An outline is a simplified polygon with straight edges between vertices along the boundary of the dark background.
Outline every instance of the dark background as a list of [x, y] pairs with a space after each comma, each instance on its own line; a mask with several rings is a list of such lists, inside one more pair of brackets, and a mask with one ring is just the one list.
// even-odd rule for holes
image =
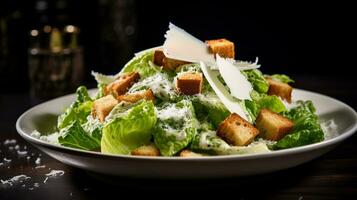
[[[0, 33], [0, 38], [6, 38], [2, 43], [2, 50], [6, 49], [7, 54], [0, 57], [1, 62], [0, 69], [0, 93], [7, 93], [27, 92], [29, 88], [28, 79], [27, 49], [29, 48], [29, 31], [47, 24], [60, 27], [70, 23], [80, 27], [80, 43], [84, 50], [84, 57], [85, 75], [84, 84], [91, 87], [95, 86], [94, 82], [90, 76], [90, 71], [94, 70], [106, 73], [116, 73], [132, 57], [133, 53], [144, 49], [162, 44], [164, 40], [164, 34], [168, 27], [168, 23], [172, 22], [181, 27], [202, 40], [225, 37], [235, 42], [237, 59], [254, 60], [257, 55], [263, 67], [262, 71], [266, 73], [285, 73], [297, 79], [296, 87], [308, 88], [304, 82], [311, 84], [319, 84], [318, 79], [329, 79], [331, 84], [319, 87], [327, 87], [338, 96], [342, 90], [352, 89], [356, 84], [353, 71], [355, 67], [354, 57], [352, 49], [355, 43], [354, 34], [355, 15], [351, 5], [320, 4], [316, 5], [309, 3], [269, 4], [253, 3], [249, 4], [232, 1], [216, 1], [211, 3], [207, 1], [138, 1], [122, 0], [72, 1], [58, 0], [54, 1], [32, 0], [6, 0], [0, 2], [0, 17], [7, 25], [6, 32]], [[337, 88], [335, 83], [341, 80], [350, 81]], [[46, 2], [46, 9], [40, 11], [41, 5]]]
[[[28, 70], [29, 31], [48, 25], [60, 27], [70, 24], [78, 26], [81, 31], [79, 37], [84, 54], [85, 75], [82, 84], [95, 88], [95, 82], [89, 72], [94, 70], [109, 74], [118, 72], [125, 63], [138, 51], [162, 44], [170, 21], [186, 30], [202, 40], [225, 37], [235, 42], [237, 58], [244, 60], [254, 60], [257, 55], [262, 65], [262, 71], [266, 73], [286, 73], [296, 80], [295, 87], [319, 92], [341, 100], [357, 109], [355, 62], [355, 31], [356, 21], [355, 6], [342, 3], [322, 3], [314, 5], [310, 3], [276, 3], [262, 4], [257, 2], [245, 3], [238, 1], [162, 1], [99, 0], [94, 1], [64, 0], [0, 0], [0, 163], [3, 156], [13, 160], [0, 168], [0, 179], [6, 179], [23, 173], [32, 177], [24, 188], [19, 185], [3, 189], [0, 184], [0, 199], [101, 199], [103, 195], [124, 197], [146, 195], [144, 197], [165, 198], [171, 195], [188, 197], [187, 193], [203, 195], [231, 195], [239, 199], [355, 199], [357, 192], [356, 134], [330, 152], [306, 164], [290, 169], [268, 174], [246, 177], [233, 177], [228, 179], [182, 180], [152, 180], [108, 177], [104, 180], [54, 160], [33, 147], [25, 141], [15, 132], [15, 121], [20, 115], [37, 103], [29, 94], [30, 85]], [[20, 158], [3, 143], [7, 139], [16, 139], [21, 148], [28, 147], [30, 159]], [[65, 175], [42, 185], [45, 174], [51, 169], [65, 170]], [[35, 159], [41, 155], [41, 163], [47, 166], [42, 169], [35, 169]], [[41, 187], [30, 190], [35, 182], [41, 183]]]

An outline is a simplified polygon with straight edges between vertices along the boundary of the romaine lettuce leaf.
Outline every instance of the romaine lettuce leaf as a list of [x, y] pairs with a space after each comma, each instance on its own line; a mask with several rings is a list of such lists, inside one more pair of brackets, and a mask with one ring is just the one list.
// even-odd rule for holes
[[87, 133], [91, 136], [95, 138], [99, 141], [101, 140], [102, 135], [103, 123], [100, 122], [99, 119], [91, 117], [93, 116], [91, 115], [90, 114], [87, 118], [87, 122], [83, 124], [82, 123], [82, 127], [86, 133]]
[[197, 152], [212, 154], [217, 155], [227, 155], [242, 154], [261, 153], [270, 151], [265, 143], [258, 142], [252, 143], [251, 145], [247, 146], [240, 147], [236, 146], [232, 146], [226, 143], [226, 142], [216, 135], [216, 131], [214, 131], [212, 126], [211, 126], [205, 122], [201, 122], [198, 130], [198, 134], [195, 135], [191, 143], [190, 148], [191, 149]]
[[165, 156], [170, 156], [174, 155], [184, 148], [189, 144], [196, 133], [198, 124], [191, 101], [187, 100], [183, 100], [175, 104], [167, 104], [158, 110], [158, 121], [154, 133], [154, 141], [155, 145], [159, 148], [161, 154]]
[[71, 124], [72, 122], [77, 121], [81, 124], [85, 123], [87, 120], [87, 116], [90, 114], [93, 102], [89, 95], [87, 90], [85, 86], [81, 86], [77, 89], [76, 94], [77, 92], [77, 97], [76, 101], [72, 103], [70, 107], [68, 107], [64, 113], [58, 117], [57, 125], [58, 129], [61, 129]]
[[283, 74], [275, 74], [270, 76], [268, 77], [270, 77], [281, 82], [286, 83], [292, 83], [295, 81], [288, 76]]
[[254, 90], [260, 93], [267, 93], [269, 89], [269, 84], [266, 80], [261, 72], [257, 69], [253, 69], [251, 70], [243, 70], [241, 71], [247, 78], [249, 82], [251, 82], [252, 85]]
[[283, 138], [276, 143], [272, 148], [278, 149], [282, 149], [294, 147], [301, 146], [318, 142], [324, 140], [324, 134], [318, 121], [318, 117], [315, 113], [316, 110], [311, 101], [302, 102], [304, 101], [299, 101], [297, 107], [293, 108], [289, 111], [284, 112], [283, 115], [290, 119], [294, 122], [294, 126], [291, 132]]
[[135, 57], [126, 64], [122, 70], [122, 72], [126, 72], [125, 73], [129, 72], [133, 72], [135, 71], [139, 73], [141, 78], [146, 78], [155, 74], [162, 71], [160, 67], [155, 65], [152, 61], [153, 61], [154, 51], [150, 51], [148, 52]]
[[175, 88], [175, 86], [172, 79], [165, 73], [157, 73], [154, 75], [146, 78], [136, 83], [130, 88], [129, 93], [131, 93], [139, 91], [146, 89], [151, 89], [155, 96], [163, 101], [172, 101], [176, 102], [180, 100], [180, 97]]
[[124, 115], [121, 115], [108, 122], [104, 127], [101, 142], [101, 153], [118, 154], [128, 154], [134, 149], [142, 145], [150, 143], [152, 132], [157, 120], [154, 104], [150, 101], [142, 101], [141, 103], [133, 107], [126, 111]]
[[100, 137], [99, 139], [97, 133], [93, 133], [93, 135], [88, 134], [82, 127], [80, 123], [77, 121], [75, 121], [69, 125], [61, 130], [60, 132], [60, 136], [58, 139], [58, 141], [61, 145], [79, 149], [88, 150], [99, 150], [100, 146]]
[[105, 96], [105, 89], [107, 85], [107, 84], [102, 83], [98, 83], [97, 87], [98, 89], [98, 91], [95, 98], [97, 99], [101, 98]]
[[250, 115], [253, 120], [255, 120], [259, 113], [261, 109], [265, 108], [277, 113], [280, 113], [286, 111], [286, 108], [284, 104], [279, 97], [278, 97], [274, 95], [260, 94], [253, 90], [251, 94], [252, 100], [246, 100], [244, 101], [244, 105], [246, 109]]
[[115, 75], [106, 75], [96, 72], [92, 71], [91, 73], [93, 77], [94, 77], [98, 84], [108, 85], [109, 84], [115, 80], [119, 75], [119, 73]]
[[202, 119], [208, 117], [209, 121], [216, 127], [231, 113], [229, 111], [214, 93], [207, 93], [207, 94], [199, 95], [195, 98], [192, 99], [192, 103], [193, 103], [196, 115], [199, 119]]

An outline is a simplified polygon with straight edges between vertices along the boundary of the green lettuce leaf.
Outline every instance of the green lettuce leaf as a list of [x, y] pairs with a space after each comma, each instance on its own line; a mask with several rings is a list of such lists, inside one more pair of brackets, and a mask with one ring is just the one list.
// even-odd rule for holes
[[122, 70], [122, 72], [128, 73], [129, 72], [133, 72], [135, 71], [139, 73], [141, 78], [146, 78], [155, 74], [162, 71], [160, 67], [155, 65], [152, 61], [153, 61], [154, 51], [150, 51], [148, 52], [143, 54], [135, 57], [126, 64]]
[[257, 69], [253, 69], [251, 70], [245, 70], [241, 71], [247, 78], [249, 82], [251, 82], [252, 85], [254, 90], [260, 93], [267, 93], [269, 89], [269, 84], [266, 80], [261, 72]]
[[216, 131], [214, 131], [213, 126], [206, 122], [201, 122], [198, 130], [198, 134], [195, 135], [191, 142], [190, 149], [196, 152], [207, 153], [205, 154], [222, 155], [248, 154], [268, 152], [270, 151], [265, 143], [258, 142], [252, 143], [251, 145], [242, 147], [232, 146], [226, 143], [226, 142], [216, 135]]
[[124, 114], [117, 117], [110, 121], [105, 125], [103, 129], [103, 133], [101, 141], [101, 153], [118, 154], [128, 154], [134, 149], [138, 147], [149, 143], [152, 136], [152, 132], [157, 120], [154, 104], [150, 101], [142, 101], [141, 103], [127, 110]]
[[88, 134], [82, 127], [80, 123], [77, 121], [75, 121], [60, 131], [60, 135], [61, 135], [58, 139], [58, 141], [61, 145], [74, 148], [85, 150], [99, 150], [100, 146], [100, 140], [97, 136]]
[[151, 89], [155, 96], [159, 99], [163, 101], [171, 101], [176, 102], [182, 99], [178, 93], [177, 92], [175, 86], [173, 82], [173, 78], [169, 77], [166, 73], [156, 73], [155, 75], [145, 78], [136, 83], [130, 88], [129, 93], [131, 93], [139, 91], [146, 89]]
[[196, 115], [199, 119], [203, 119], [207, 117], [210, 122], [215, 126], [213, 127], [218, 127], [218, 126], [225, 118], [229, 116], [230, 112], [229, 111], [214, 93], [208, 93], [203, 95], [198, 95], [197, 97], [192, 99], [192, 103], [193, 103]]
[[322, 130], [318, 120], [318, 116], [315, 114], [316, 110], [311, 101], [302, 102], [304, 101], [299, 101], [298, 106], [294, 108], [289, 111], [283, 113], [284, 116], [290, 119], [294, 122], [294, 126], [292, 131], [287, 135], [276, 143], [272, 148], [278, 149], [282, 149], [296, 147], [314, 143], [319, 142], [324, 140], [324, 134]]
[[105, 89], [107, 85], [107, 84], [102, 83], [98, 83], [97, 87], [98, 89], [98, 91], [95, 98], [97, 99], [101, 98], [105, 96]]
[[70, 107], [68, 107], [64, 113], [58, 117], [57, 125], [58, 129], [61, 129], [71, 124], [72, 122], [77, 121], [81, 124], [85, 123], [87, 120], [87, 116], [90, 114], [93, 102], [89, 95], [87, 90], [85, 86], [81, 86], [77, 89], [76, 94], [77, 92], [77, 97], [76, 101], [72, 103]]
[[87, 122], [83, 124], [82, 123], [82, 127], [86, 133], [87, 133], [91, 136], [95, 138], [99, 141], [101, 141], [103, 125], [97, 118], [93, 118], [92, 115], [89, 115], [87, 118]]
[[255, 120], [259, 113], [261, 109], [265, 108], [277, 113], [280, 113], [286, 111], [286, 108], [284, 104], [279, 97], [278, 97], [274, 95], [260, 94], [253, 90], [251, 94], [252, 100], [246, 100], [244, 101], [244, 105], [246, 109], [250, 115], [253, 120]]
[[276, 74], [269, 76], [275, 80], [285, 83], [292, 83], [295, 81], [288, 76], [283, 74]]
[[174, 155], [184, 148], [189, 144], [196, 133], [198, 124], [191, 101], [187, 100], [183, 100], [175, 104], [165, 104], [162, 108], [158, 110], [158, 121], [153, 135], [155, 144], [159, 149], [161, 154], [165, 156], [170, 156]]

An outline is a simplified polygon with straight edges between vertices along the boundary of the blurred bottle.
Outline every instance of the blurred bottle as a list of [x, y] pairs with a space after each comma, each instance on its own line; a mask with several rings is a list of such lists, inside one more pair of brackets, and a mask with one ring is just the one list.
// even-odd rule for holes
[[83, 62], [82, 49], [78, 44], [79, 28], [71, 23], [71, 17], [68, 10], [70, 9], [67, 1], [63, 0], [52, 1], [38, 0], [35, 4], [35, 8], [37, 17], [34, 21], [34, 26], [29, 32], [29, 47], [28, 54], [29, 74], [31, 86], [30, 91], [32, 97], [41, 101], [73, 92], [78, 85], [81, 84], [83, 73]]

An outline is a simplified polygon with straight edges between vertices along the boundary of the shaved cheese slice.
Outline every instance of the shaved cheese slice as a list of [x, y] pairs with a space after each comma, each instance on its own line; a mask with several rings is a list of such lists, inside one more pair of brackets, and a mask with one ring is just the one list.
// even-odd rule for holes
[[[258, 64], [258, 60], [259, 60], [257, 56], [256, 59], [254, 63], [247, 61], [236, 60], [228, 58], [227, 59], [235, 66], [240, 70], [247, 70], [256, 69], [260, 68], [260, 66], [262, 65]], [[218, 66], [216, 65], [212, 65], [211, 68], [211, 70], [218, 70]]]
[[201, 68], [204, 75], [207, 80], [219, 98], [222, 102], [227, 108], [230, 112], [235, 113], [239, 115], [246, 120], [252, 122], [252, 120], [249, 116], [249, 115], [241, 106], [238, 100], [233, 97], [232, 96], [222, 83], [219, 81], [218, 76], [221, 74], [217, 71], [212, 71], [204, 62], [200, 62]]
[[166, 39], [163, 46], [163, 50], [166, 57], [174, 59], [179, 60], [197, 63], [201, 62], [201, 61], [211, 65], [215, 65], [215, 60], [214, 55], [209, 53], [209, 50], [206, 44], [188, 33], [187, 32], [171, 23], [169, 25], [169, 29], [166, 33], [165, 37]]
[[247, 99], [251, 100], [250, 94], [253, 89], [252, 85], [251, 84], [247, 79], [241, 72], [239, 68], [238, 68], [233, 64], [231, 59], [227, 59], [220, 57], [217, 53], [216, 58], [216, 62], [220, 73], [225, 82], [229, 88], [230, 90], [231, 95], [241, 100], [243, 100]]

